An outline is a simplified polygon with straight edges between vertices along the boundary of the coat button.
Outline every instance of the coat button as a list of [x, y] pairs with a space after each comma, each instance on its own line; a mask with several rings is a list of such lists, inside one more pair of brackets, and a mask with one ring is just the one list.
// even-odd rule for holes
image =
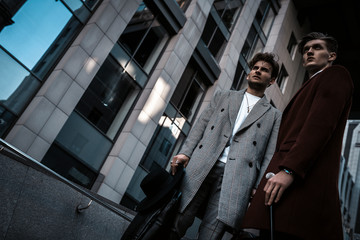
[[257, 127], [260, 128], [261, 126], [261, 124], [259, 123], [257, 123]]
[[211, 130], [215, 129], [214, 128], [214, 126], [211, 126]]
[[204, 145], [199, 145], [199, 149], [201, 149], [203, 146]]
[[253, 163], [251, 162], [249, 162], [249, 167], [252, 168], [253, 167]]
[[222, 113], [224, 110], [224, 108], [222, 108], [221, 111]]
[[256, 146], [257, 142], [255, 141], [253, 141], [253, 145]]

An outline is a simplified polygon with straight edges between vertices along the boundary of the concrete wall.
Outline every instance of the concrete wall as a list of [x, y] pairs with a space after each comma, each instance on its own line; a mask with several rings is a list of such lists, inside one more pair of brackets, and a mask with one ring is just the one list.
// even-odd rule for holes
[[[89, 208], [79, 213], [77, 210], [77, 205], [85, 206], [89, 203], [90, 199], [87, 194], [77, 190], [73, 187], [60, 179], [44, 168], [29, 161], [20, 159], [5, 150], [1, 150], [0, 156], [0, 239], [12, 240], [13, 239], [64, 239], [68, 240], [73, 239], [79, 240], [84, 239], [88, 240], [111, 239], [119, 240], [129, 223], [129, 217], [124, 217], [117, 213], [117, 211], [130, 216], [130, 214], [116, 208], [118, 206], [109, 202], [104, 202], [117, 210], [113, 211], [104, 206], [101, 201], [93, 201]], [[97, 199], [102, 197], [94, 195]]]

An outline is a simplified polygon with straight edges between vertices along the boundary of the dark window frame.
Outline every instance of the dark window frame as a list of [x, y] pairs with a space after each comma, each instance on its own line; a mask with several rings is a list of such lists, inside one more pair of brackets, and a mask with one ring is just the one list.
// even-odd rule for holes
[[286, 85], [287, 77], [288, 79], [289, 75], [284, 65], [282, 63], [280, 70], [280, 71], [276, 80], [276, 82], [281, 92], [284, 93]]
[[[78, 27], [74, 33], [68, 40], [61, 50], [58, 54], [56, 54], [55, 58], [51, 58], [52, 62], [44, 74], [40, 78], [36, 72], [36, 64], [31, 70], [16, 57], [4, 47], [0, 43], [0, 48], [11, 58], [18, 64], [34, 78], [37, 79], [40, 83], [39, 87], [35, 90], [34, 90], [32, 94], [29, 94], [29, 98], [26, 103], [22, 106], [21, 114], [16, 114], [10, 109], [2, 104], [1, 105], [2, 108], [15, 116], [15, 118], [6, 128], [1, 134], [0, 132], [0, 137], [5, 138], [25, 110], [28, 106], [41, 87], [46, 81], [57, 65], [61, 60], [77, 37], [85, 27], [86, 23], [80, 21], [72, 9], [62, 0], [61, 3], [69, 10], [73, 17], [77, 18], [79, 23]], [[87, 18], [87, 22], [101, 4], [103, 0], [98, 0], [92, 9], [89, 9], [85, 1], [81, 1], [84, 7], [88, 9], [91, 12]], [[56, 40], [48, 47], [47, 51], [51, 50], [54, 44], [56, 44]], [[14, 15], [21, 9], [22, 5], [21, 3], [16, 10], [13, 15]], [[57, 37], [61, 36], [62, 30]], [[37, 64], [39, 64], [42, 57]]]

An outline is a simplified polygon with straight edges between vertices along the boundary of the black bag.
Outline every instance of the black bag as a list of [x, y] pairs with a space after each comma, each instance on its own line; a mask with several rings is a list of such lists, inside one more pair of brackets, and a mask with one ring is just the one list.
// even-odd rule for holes
[[175, 190], [170, 200], [161, 207], [156, 209], [138, 213], [128, 227], [121, 239], [122, 240], [140, 240], [163, 239], [169, 239], [170, 230], [175, 219], [179, 205], [180, 200], [181, 196], [181, 191]]
[[181, 165], [179, 165], [175, 175], [173, 176], [161, 168], [155, 169], [146, 176], [141, 183], [141, 187], [146, 195], [146, 198], [141, 201], [137, 208], [138, 212], [122, 236], [121, 240], [134, 240], [169, 239], [170, 230], [175, 219], [179, 207], [181, 195], [179, 188], [182, 178], [185, 173], [185, 168]]

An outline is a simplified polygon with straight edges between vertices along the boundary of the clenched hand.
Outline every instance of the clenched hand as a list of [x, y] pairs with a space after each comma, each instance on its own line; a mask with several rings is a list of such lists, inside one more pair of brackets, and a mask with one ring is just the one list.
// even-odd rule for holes
[[281, 171], [268, 180], [264, 188], [265, 194], [265, 205], [266, 205], [270, 206], [273, 202], [277, 203], [280, 199], [286, 189], [291, 185], [294, 180], [294, 176], [286, 173], [283, 171]]
[[190, 159], [189, 157], [183, 154], [179, 154], [174, 156], [171, 162], [171, 171], [174, 176], [176, 172], [176, 169], [179, 163], [183, 164], [184, 168], [185, 167], [187, 166]]

